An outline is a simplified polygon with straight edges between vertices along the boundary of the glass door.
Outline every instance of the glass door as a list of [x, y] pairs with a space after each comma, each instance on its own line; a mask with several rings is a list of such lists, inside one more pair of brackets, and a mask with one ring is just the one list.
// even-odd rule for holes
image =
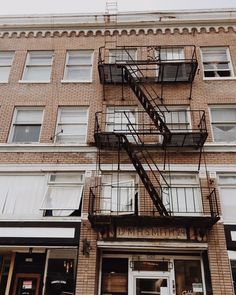
[[135, 280], [135, 295], [172, 295], [171, 291], [170, 290], [170, 281], [168, 277], [160, 277], [162, 276], [153, 278], [149, 277], [136, 277]]

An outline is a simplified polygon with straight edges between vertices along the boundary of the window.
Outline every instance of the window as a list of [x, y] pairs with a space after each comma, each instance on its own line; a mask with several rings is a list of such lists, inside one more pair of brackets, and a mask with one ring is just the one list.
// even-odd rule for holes
[[79, 82], [91, 82], [92, 80], [92, 73], [93, 55], [93, 51], [91, 50], [79, 50], [77, 51], [69, 51], [67, 52], [65, 69], [64, 76], [64, 81]]
[[207, 48], [201, 48], [203, 65], [204, 73], [204, 77], [209, 78], [217, 78], [228, 77], [233, 76], [233, 72], [230, 57], [229, 51], [227, 47], [209, 47]]
[[182, 48], [174, 47], [172, 48], [161, 48], [160, 53], [160, 57], [161, 61], [171, 61], [171, 62], [175, 61], [179, 62], [178, 61], [184, 60], [184, 49]]
[[33, 174], [29, 175], [22, 175], [11, 174], [7, 175], [0, 175], [0, 217], [9, 217], [7, 218], [26, 216], [24, 217], [35, 219], [42, 217], [42, 213], [40, 210], [40, 208], [47, 184], [45, 175], [39, 175]]
[[122, 107], [117, 106], [113, 107], [108, 107], [107, 110], [106, 127], [106, 131], [111, 132], [127, 132], [129, 133], [130, 128], [129, 130], [130, 122], [135, 127], [136, 118], [135, 117], [135, 107]]
[[43, 113], [43, 109], [21, 108], [17, 109], [14, 114], [12, 130], [10, 138], [11, 138], [10, 141], [14, 143], [26, 143], [39, 142], [40, 133], [42, 121]]
[[45, 216], [77, 216], [81, 214], [81, 204], [83, 189], [83, 185], [84, 179], [83, 174], [67, 173], [58, 173], [50, 175], [48, 184], [48, 188], [44, 199], [41, 208], [44, 212]]
[[56, 141], [60, 143], [85, 143], [86, 139], [87, 132], [88, 112], [88, 108], [86, 107], [62, 107], [59, 109], [58, 118], [58, 123], [56, 133]]
[[123, 49], [110, 49], [109, 52], [109, 62], [112, 63], [117, 63], [128, 62], [136, 59], [136, 51], [138, 51], [134, 48], [125, 48]]
[[28, 53], [25, 68], [23, 75], [23, 81], [36, 82], [50, 82], [51, 71], [53, 56], [53, 52], [51, 51], [31, 51], [29, 52]]
[[236, 222], [236, 217], [235, 213], [236, 207], [236, 175], [219, 175], [218, 180], [219, 180], [220, 192], [221, 208], [224, 221]]
[[163, 188], [163, 202], [166, 208], [174, 215], [198, 215], [203, 213], [202, 208], [202, 202], [201, 193], [198, 180], [196, 175], [189, 175], [176, 175], [166, 176], [167, 182], [171, 184], [171, 188]]
[[173, 132], [183, 130], [188, 130], [190, 127], [190, 123], [189, 113], [186, 108], [182, 107], [167, 106], [168, 110], [169, 111], [165, 111], [164, 109], [165, 120], [169, 129]]
[[231, 142], [236, 141], [236, 107], [234, 106], [229, 107], [221, 106], [221, 108], [217, 107], [211, 107], [210, 111], [211, 111], [212, 128], [213, 134], [213, 140], [216, 142]]
[[8, 80], [12, 63], [14, 54], [14, 52], [0, 52], [0, 83], [4, 83], [8, 82]]
[[123, 174], [104, 174], [102, 177], [102, 181], [101, 204], [101, 210], [103, 214], [109, 214], [113, 212], [116, 213], [134, 213], [134, 204], [135, 188], [136, 176], [131, 174]]

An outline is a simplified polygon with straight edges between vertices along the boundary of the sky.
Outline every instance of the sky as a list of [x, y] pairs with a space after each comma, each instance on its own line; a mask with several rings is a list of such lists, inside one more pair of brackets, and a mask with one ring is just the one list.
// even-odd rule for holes
[[[96, 12], [104, 12], [106, 5], [106, 0], [42, 0], [38, 1], [34, 0], [0, 0], [3, 2], [1, 6], [0, 15], [30, 14], [40, 14], [73, 13]], [[219, 8], [236, 8], [236, 0], [163, 0], [118, 0], [118, 11], [146, 11], [153, 10], [157, 11], [162, 10], [190, 9]]]

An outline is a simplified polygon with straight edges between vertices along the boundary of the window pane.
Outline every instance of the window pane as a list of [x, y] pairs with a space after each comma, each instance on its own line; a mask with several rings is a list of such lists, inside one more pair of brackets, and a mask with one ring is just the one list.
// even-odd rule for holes
[[136, 49], [113, 49], [109, 51], [110, 61], [112, 63], [118, 62], [120, 61], [124, 61], [135, 60], [136, 58]]
[[52, 61], [52, 57], [53, 53], [51, 52], [30, 52], [29, 55], [29, 59], [27, 65], [51, 65]]
[[235, 108], [231, 107], [233, 108], [221, 108], [211, 109], [212, 121], [215, 122], [236, 122], [236, 108]]
[[72, 108], [74, 109], [67, 108], [69, 109], [64, 108], [66, 109], [61, 109], [60, 119], [60, 123], [87, 123], [87, 108]]
[[68, 65], [65, 78], [67, 80], [83, 81], [87, 81], [91, 79], [91, 71], [92, 67], [90, 66], [73, 66], [69, 67]]
[[202, 54], [204, 63], [205, 62], [212, 62], [217, 61], [219, 62], [224, 61], [228, 61], [227, 52], [226, 48], [209, 48], [205, 49], [202, 49]]
[[29, 81], [47, 81], [47, 83], [50, 79], [51, 71], [51, 66], [46, 66], [42, 67], [38, 66], [34, 67], [30, 66], [27, 66], [25, 69], [24, 76], [24, 80]]
[[83, 186], [73, 187], [62, 187], [58, 186], [52, 187], [52, 186], [48, 188], [48, 190], [46, 196], [42, 205], [42, 209], [46, 209], [51, 210], [49, 209], [66, 210], [75, 210], [79, 209], [81, 198]]
[[203, 286], [202, 281], [201, 266], [200, 261], [196, 260], [176, 260], [174, 261], [176, 284], [176, 295], [180, 295], [184, 294], [187, 289], [189, 293], [198, 295], [202, 295], [203, 293]]
[[221, 204], [222, 212], [224, 219], [235, 221], [236, 221], [236, 214], [235, 216], [236, 208], [236, 188], [221, 188], [220, 191], [221, 200]]
[[228, 185], [235, 184], [236, 186], [236, 176], [219, 176], [219, 180], [220, 184], [224, 184]]
[[16, 126], [18, 125], [14, 126], [14, 130], [12, 142], [23, 142], [21, 143], [30, 142], [37, 142], [39, 141], [39, 137], [40, 131], [41, 126], [29, 126], [31, 125], [25, 126]]
[[42, 119], [43, 110], [19, 110], [21, 109], [17, 110], [17, 116], [15, 122], [16, 124], [20, 124], [29, 123], [29, 122], [33, 124], [41, 123]]
[[70, 184], [75, 183], [79, 183], [83, 182], [83, 174], [79, 173], [73, 174], [75, 173], [68, 173], [64, 174], [62, 173], [58, 173], [56, 174], [52, 174], [50, 177], [50, 182], [57, 183], [66, 183]]
[[217, 142], [228, 142], [235, 141], [236, 139], [236, 124], [218, 125], [214, 124], [213, 126], [214, 140]]
[[68, 52], [68, 59], [67, 64], [70, 65], [89, 65], [93, 62], [91, 60], [92, 58], [92, 52], [74, 52], [70, 51], [72, 52]]
[[7, 82], [9, 77], [10, 71], [10, 67], [0, 67], [0, 82]]
[[0, 52], [0, 66], [4, 65], [5, 66], [9, 66], [7, 65], [11, 66], [14, 54], [13, 52]]

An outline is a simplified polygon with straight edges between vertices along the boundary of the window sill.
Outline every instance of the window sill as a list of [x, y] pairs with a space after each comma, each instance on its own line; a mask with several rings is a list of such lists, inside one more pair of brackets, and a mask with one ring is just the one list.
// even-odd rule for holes
[[236, 80], [236, 77], [234, 76], [230, 77], [215, 77], [209, 78], [211, 77], [207, 78], [209, 77], [203, 77], [203, 81], [225, 81]]
[[0, 84], [8, 84], [10, 82], [8, 81], [0, 81]]
[[50, 79], [49, 81], [33, 81], [19, 80], [18, 83], [23, 84], [47, 84], [51, 83]]
[[61, 83], [65, 84], [69, 83], [68, 84], [74, 83], [77, 84], [78, 83], [87, 84], [91, 84], [92, 82], [92, 80], [85, 81], [83, 80], [61, 80]]
[[92, 153], [97, 151], [97, 148], [88, 144], [64, 144], [50, 143], [52, 144], [46, 143], [25, 143], [27, 144], [19, 143], [0, 143], [0, 152], [13, 152], [11, 153], [18, 152], [26, 152], [26, 153], [30, 152], [34, 153], [39, 152], [72, 152], [70, 153], [79, 152], [92, 152]]
[[236, 142], [220, 143], [212, 142], [214, 143], [206, 143], [204, 146], [204, 150], [207, 152], [236, 152]]

